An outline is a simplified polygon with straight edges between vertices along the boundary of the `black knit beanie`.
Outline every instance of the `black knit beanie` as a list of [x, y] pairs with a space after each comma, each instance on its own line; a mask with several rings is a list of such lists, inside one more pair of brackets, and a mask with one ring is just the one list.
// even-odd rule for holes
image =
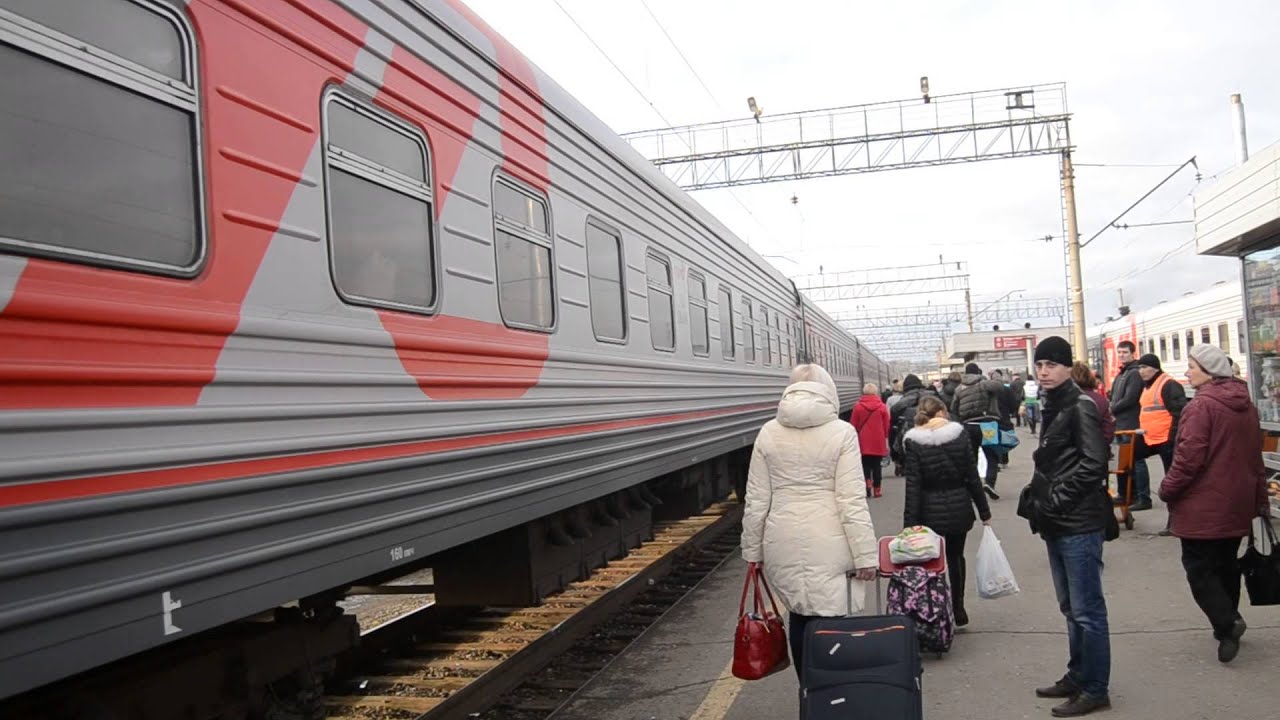
[[981, 370], [979, 366], [975, 363], [968, 363], [965, 367], [965, 373], [969, 374], [982, 375]]
[[1073, 362], [1072, 349], [1069, 343], [1063, 338], [1056, 336], [1050, 336], [1037, 345], [1034, 357], [1035, 362], [1050, 361], [1060, 365], [1071, 366]]

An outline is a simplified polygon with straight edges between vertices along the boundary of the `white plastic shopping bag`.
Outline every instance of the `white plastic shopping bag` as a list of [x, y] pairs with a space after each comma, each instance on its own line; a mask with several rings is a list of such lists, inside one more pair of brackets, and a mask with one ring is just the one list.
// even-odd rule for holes
[[982, 539], [978, 551], [976, 567], [976, 575], [979, 597], [986, 599], [993, 599], [1016, 594], [1020, 591], [1011, 567], [1003, 551], [999, 540], [990, 526], [985, 526]]
[[938, 558], [941, 554], [941, 546], [940, 537], [926, 526], [913, 526], [904, 529], [889, 542], [890, 561], [895, 564], [903, 564], [924, 563]]
[[986, 478], [987, 476], [988, 463], [987, 462], [986, 453], [979, 451], [977, 454], [977, 469], [979, 478]]

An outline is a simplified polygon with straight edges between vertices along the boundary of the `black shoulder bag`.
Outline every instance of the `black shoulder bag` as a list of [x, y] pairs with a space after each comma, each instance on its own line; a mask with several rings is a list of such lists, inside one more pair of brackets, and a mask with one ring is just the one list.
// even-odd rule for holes
[[1269, 518], [1264, 518], [1262, 523], [1269, 547], [1269, 554], [1265, 555], [1258, 551], [1252, 531], [1250, 535], [1248, 548], [1239, 561], [1251, 605], [1257, 606], [1280, 605], [1280, 550], [1277, 546], [1277, 535]]

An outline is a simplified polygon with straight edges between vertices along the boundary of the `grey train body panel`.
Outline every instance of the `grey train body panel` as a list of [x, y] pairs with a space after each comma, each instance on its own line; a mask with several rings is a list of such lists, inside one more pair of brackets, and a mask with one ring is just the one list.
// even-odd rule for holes
[[[505, 175], [501, 88], [516, 81], [501, 77], [496, 40], [447, 1], [347, 0], [327, 6], [369, 27], [349, 77], [312, 88], [317, 110], [334, 95], [359, 101], [384, 91], [390, 57], [407, 52], [476, 98], [478, 112], [432, 225], [436, 291], [431, 317], [454, 319], [462, 368], [452, 366], [440, 386], [423, 386], [398, 349], [390, 310], [345, 302], [332, 281], [325, 150], [318, 137], [293, 190], [207, 383], [190, 406], [0, 409], [0, 492], [34, 484], [121, 483], [115, 492], [92, 489], [79, 497], [0, 505], [0, 699], [130, 655], [367, 577], [744, 447], [772, 415], [792, 364], [809, 357], [832, 370], [843, 411], [852, 407], [864, 382], [888, 382], [887, 367], [805, 297], [798, 300], [790, 283], [540, 71], [528, 65], [545, 124], [553, 328], [509, 331], [546, 337], [545, 359], [520, 393], [465, 396], [466, 369], [497, 375], [512, 353], [492, 339], [463, 337], [471, 326], [503, 326], [495, 263], [494, 183]], [[593, 325], [586, 236], [589, 223], [618, 234], [624, 338], [600, 340]], [[675, 348], [656, 350], [651, 342], [648, 263], [655, 255], [668, 261]], [[202, 6], [249, 31], [284, 37], [259, 24], [287, 11], [286, 3], [264, 2], [254, 16], [219, 0], [172, 1], [172, 7]], [[0, 319], [29, 265], [27, 258], [0, 251]], [[197, 75], [203, 59], [239, 50], [192, 32]], [[707, 353], [694, 353], [690, 325], [705, 312]], [[199, 104], [227, 103], [213, 88], [200, 88]], [[690, 298], [690, 277], [704, 281], [704, 301]], [[426, 157], [434, 180], [439, 148], [430, 146]], [[722, 315], [721, 288], [729, 290], [733, 312]], [[747, 298], [755, 318], [743, 322]]]

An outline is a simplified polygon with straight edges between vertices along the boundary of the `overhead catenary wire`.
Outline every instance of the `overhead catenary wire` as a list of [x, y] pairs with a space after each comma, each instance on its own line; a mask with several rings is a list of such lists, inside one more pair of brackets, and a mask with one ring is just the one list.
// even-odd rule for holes
[[[647, 103], [652, 111], [669, 127], [674, 127], [673, 123], [665, 117], [655, 104], [630, 78], [603, 48], [595, 40], [559, 0], [552, 0], [566, 17], [639, 96]], [[776, 242], [771, 229], [765, 225], [745, 203], [730, 188], [729, 192], [730, 196], [751, 218], [770, 237]], [[682, 136], [676, 135], [684, 145], [692, 152], [691, 148]], [[703, 82], [699, 76], [699, 83]]]
[[646, 0], [640, 0], [641, 4], [657, 26], [670, 43], [672, 47], [696, 80], [712, 101], [714, 103], [723, 110], [723, 108], [713, 93], [676, 42], [656, 15], [649, 6]]
[[1090, 238], [1079, 246], [1081, 250], [1086, 247], [1117, 222], [1175, 176], [1187, 165], [1195, 165], [1197, 157], [1193, 156], [1180, 165], [1172, 172], [1148, 191]]

